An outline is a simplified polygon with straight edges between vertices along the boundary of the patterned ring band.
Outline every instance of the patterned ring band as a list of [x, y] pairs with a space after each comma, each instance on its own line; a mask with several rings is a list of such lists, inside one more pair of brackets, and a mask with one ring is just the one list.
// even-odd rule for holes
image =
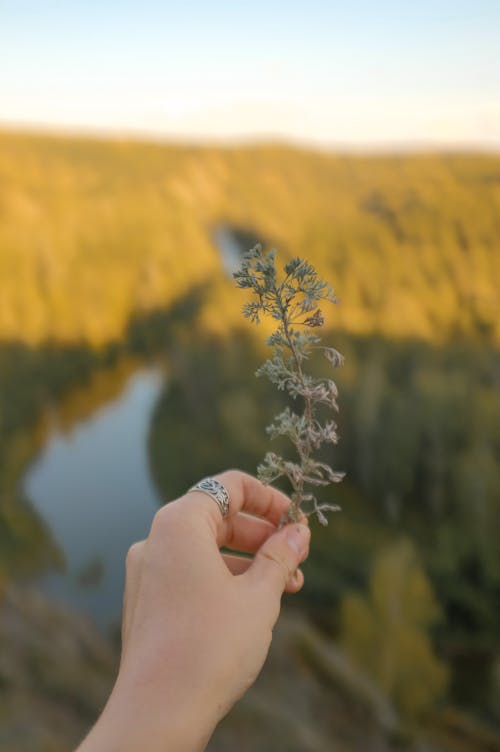
[[230, 498], [226, 489], [222, 483], [213, 478], [206, 477], [188, 490], [193, 491], [200, 491], [210, 496], [218, 505], [222, 514], [223, 518], [227, 517], [229, 510]]

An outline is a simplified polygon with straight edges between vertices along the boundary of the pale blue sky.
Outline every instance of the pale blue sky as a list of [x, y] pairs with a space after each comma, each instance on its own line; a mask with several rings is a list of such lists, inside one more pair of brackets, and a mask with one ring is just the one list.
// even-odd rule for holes
[[259, 0], [253, 2], [185, 0], [182, 4], [151, 0], [0, 0], [0, 123], [83, 128], [196, 139], [278, 138], [327, 146], [377, 146], [414, 144], [467, 145], [500, 148], [500, 0], [422, 0], [418, 3], [390, 0], [311, 0], [307, 2]]

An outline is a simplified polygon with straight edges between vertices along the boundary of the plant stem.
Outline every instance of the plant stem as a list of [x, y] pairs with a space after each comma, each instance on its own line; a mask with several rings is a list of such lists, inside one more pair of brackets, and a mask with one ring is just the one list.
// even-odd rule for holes
[[[309, 329], [322, 326], [324, 321], [321, 311], [316, 305], [321, 301], [335, 302], [333, 290], [326, 282], [320, 279], [312, 266], [301, 258], [291, 259], [284, 267], [285, 277], [279, 283], [275, 262], [275, 250], [264, 255], [259, 244], [245, 254], [241, 269], [234, 275], [239, 287], [252, 290], [259, 300], [245, 304], [243, 314], [253, 322], [259, 323], [261, 313], [279, 321], [277, 328], [268, 338], [268, 343], [273, 349], [273, 356], [258, 369], [257, 375], [265, 375], [281, 390], [286, 389], [293, 400], [303, 397], [303, 410], [301, 416], [288, 407], [277, 416], [277, 423], [267, 427], [271, 437], [286, 436], [292, 441], [297, 456], [290, 462], [273, 452], [267, 452], [264, 461], [258, 468], [258, 476], [266, 485], [286, 476], [291, 486], [291, 504], [279, 525], [298, 520], [316, 511], [320, 524], [328, 524], [321, 509], [333, 509], [333, 505], [319, 505], [315, 494], [306, 490], [308, 486], [324, 486], [341, 479], [342, 474], [334, 472], [330, 466], [314, 459], [314, 451], [325, 442], [336, 443], [335, 425], [332, 421], [322, 424], [316, 412], [316, 405], [325, 404], [336, 410], [335, 386], [331, 380], [317, 379], [305, 372], [305, 360], [321, 339], [309, 333]], [[335, 366], [340, 364], [341, 358], [333, 348], [324, 348], [325, 357]], [[306, 504], [313, 507], [310, 511], [306, 508]]]
[[[297, 352], [290, 333], [288, 314], [288, 304], [284, 305], [281, 298], [281, 294], [277, 292], [277, 299], [282, 315], [283, 326], [285, 337], [295, 363], [297, 372], [302, 386], [305, 388], [305, 383], [300, 359]], [[304, 483], [303, 477], [301, 478], [293, 495], [292, 502], [292, 506], [288, 515], [290, 519], [295, 520], [300, 516], [300, 507], [303, 499]], [[304, 413], [308, 426], [312, 425], [313, 410], [310, 396], [304, 396], [305, 408]], [[302, 466], [309, 459], [310, 453], [310, 448], [308, 444], [302, 447], [301, 443], [297, 443], [297, 449]]]

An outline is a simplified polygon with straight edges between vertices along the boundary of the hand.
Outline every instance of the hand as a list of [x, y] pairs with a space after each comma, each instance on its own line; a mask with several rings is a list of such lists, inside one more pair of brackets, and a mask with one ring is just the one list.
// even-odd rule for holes
[[[134, 544], [128, 552], [122, 631], [122, 657], [117, 681], [102, 716], [78, 752], [125, 750], [188, 752], [204, 749], [216, 725], [256, 679], [268, 652], [283, 592], [297, 592], [303, 585], [303, 574], [296, 566], [307, 557], [310, 533], [306, 525], [293, 523], [278, 530], [278, 524], [291, 503], [284, 494], [239, 471], [229, 471], [216, 476], [230, 493], [230, 513], [224, 520], [215, 501], [202, 492], [193, 491], [160, 509], [156, 514], [147, 540]], [[218, 549], [224, 546], [242, 552], [255, 553], [254, 559], [222, 554]]]

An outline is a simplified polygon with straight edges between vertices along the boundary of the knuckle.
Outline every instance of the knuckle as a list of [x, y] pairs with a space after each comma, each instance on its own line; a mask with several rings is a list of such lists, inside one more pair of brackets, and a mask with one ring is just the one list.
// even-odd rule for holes
[[136, 566], [139, 561], [141, 557], [142, 549], [143, 545], [142, 542], [134, 542], [129, 548], [127, 552], [125, 562], [127, 570]]
[[234, 468], [230, 468], [219, 475], [228, 481], [232, 480], [236, 482], [240, 479], [245, 475], [241, 470]]
[[170, 505], [164, 505], [154, 515], [151, 528], [153, 532], [158, 529], [163, 530], [171, 525], [172, 511]]
[[185, 525], [186, 521], [189, 517], [189, 506], [185, 506], [180, 499], [169, 503], [159, 509], [154, 515], [151, 527], [150, 534], [152, 537], [166, 539], [167, 537], [171, 538], [173, 531], [179, 530]]

